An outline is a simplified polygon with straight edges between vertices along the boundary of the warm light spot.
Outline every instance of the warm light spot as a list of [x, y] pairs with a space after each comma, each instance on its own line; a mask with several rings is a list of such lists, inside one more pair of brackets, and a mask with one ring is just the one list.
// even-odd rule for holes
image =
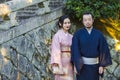
[[0, 4], [0, 16], [4, 17], [4, 16], [9, 14], [11, 11], [8, 5], [4, 4]]
[[105, 23], [107, 22], [103, 19], [101, 19], [99, 20], [103, 23]]
[[108, 32], [113, 39], [116, 39], [115, 33], [116, 34], [115, 30], [109, 27], [106, 27], [107, 32]]
[[21, 80], [21, 76], [20, 72], [17, 72], [17, 80]]
[[104, 27], [105, 25], [106, 30], [110, 36], [114, 39], [115, 43], [115, 50], [118, 51], [120, 50], [120, 39], [119, 41], [120, 37], [120, 27], [119, 29], [120, 25], [120, 22], [119, 17], [115, 19], [110, 18], [106, 19], [100, 19], [100, 20], [104, 25], [105, 23]]
[[27, 3], [32, 3], [32, 0], [26, 0]]
[[6, 52], [7, 52], [5, 48], [1, 48], [1, 52], [2, 56], [6, 56]]
[[51, 43], [51, 39], [45, 39], [45, 43], [46, 45], [50, 45]]
[[116, 42], [115, 49], [117, 51], [119, 51], [120, 49], [120, 42], [118, 42], [117, 44]]
[[116, 39], [115, 38], [115, 42], [118, 43], [120, 41]]
[[1, 52], [2, 57], [3, 55], [3, 59], [7, 64], [8, 60], [5, 58], [7, 51], [4, 47], [0, 49], [2, 50], [0, 50]]

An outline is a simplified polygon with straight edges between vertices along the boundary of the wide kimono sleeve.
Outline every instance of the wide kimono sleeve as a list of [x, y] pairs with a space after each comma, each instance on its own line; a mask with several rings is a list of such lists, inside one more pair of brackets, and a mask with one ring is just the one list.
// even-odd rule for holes
[[111, 65], [112, 63], [110, 52], [110, 50], [109, 50], [107, 42], [104, 36], [102, 35], [101, 35], [100, 39], [99, 43], [100, 41], [99, 45], [100, 57], [100, 66], [106, 67], [107, 66]]
[[61, 56], [60, 43], [59, 36], [58, 35], [54, 35], [53, 40], [52, 38], [51, 49], [51, 64], [55, 63], [59, 65], [60, 67], [61, 63]]
[[81, 66], [80, 61], [80, 57], [81, 59], [80, 52], [80, 45], [78, 35], [78, 33], [75, 33], [73, 36], [72, 40], [71, 51], [71, 62], [75, 67], [77, 71], [78, 75], [80, 72], [80, 64]]

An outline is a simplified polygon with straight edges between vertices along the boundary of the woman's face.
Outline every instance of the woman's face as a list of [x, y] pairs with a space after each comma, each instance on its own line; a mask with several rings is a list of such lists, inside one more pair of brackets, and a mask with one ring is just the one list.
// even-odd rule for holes
[[71, 23], [69, 18], [68, 18], [64, 19], [64, 21], [62, 27], [64, 31], [68, 31], [70, 29]]

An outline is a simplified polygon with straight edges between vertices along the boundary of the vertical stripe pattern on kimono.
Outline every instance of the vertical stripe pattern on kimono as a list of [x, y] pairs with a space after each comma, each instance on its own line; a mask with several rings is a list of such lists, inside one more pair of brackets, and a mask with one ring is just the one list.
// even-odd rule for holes
[[68, 33], [64, 33], [64, 31], [62, 30], [58, 30], [58, 31], [54, 36], [52, 40], [51, 49], [51, 64], [56, 63], [60, 66], [58, 67], [62, 67], [64, 69], [65, 73], [65, 75], [61, 75], [57, 74], [55, 76], [55, 80], [73, 80], [73, 69], [72, 65], [70, 61], [71, 54], [70, 53], [70, 48], [72, 40], [72, 35]]

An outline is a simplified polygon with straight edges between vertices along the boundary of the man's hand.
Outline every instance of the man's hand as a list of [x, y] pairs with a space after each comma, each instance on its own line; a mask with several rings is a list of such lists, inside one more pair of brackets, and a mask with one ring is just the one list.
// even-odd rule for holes
[[104, 71], [104, 67], [100, 66], [99, 69], [99, 74], [102, 74]]

